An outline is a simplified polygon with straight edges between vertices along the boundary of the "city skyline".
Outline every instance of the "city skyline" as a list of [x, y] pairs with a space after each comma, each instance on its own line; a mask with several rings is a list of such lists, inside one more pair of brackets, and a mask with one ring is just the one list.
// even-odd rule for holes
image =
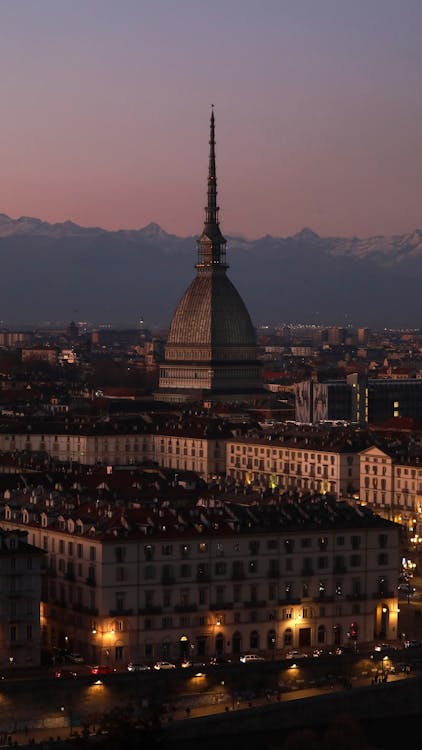
[[129, 2], [55, 3], [45, 0], [35, 5], [3, 2], [0, 61], [6, 73], [0, 86], [5, 107], [3, 122], [3, 180], [0, 189], [0, 212], [13, 216], [36, 216], [55, 223], [69, 219], [84, 226], [102, 226], [108, 229], [143, 227], [153, 220], [169, 232], [185, 236], [196, 233], [203, 208], [204, 136], [211, 103], [215, 103], [218, 126], [217, 154], [220, 166], [222, 219], [226, 234], [291, 236], [307, 225], [321, 235], [363, 236], [409, 232], [420, 226], [419, 194], [422, 159], [419, 145], [422, 105], [415, 95], [422, 56], [417, 37], [422, 8], [417, 2], [336, 3], [331, 1], [287, 3], [217, 2], [211, 7], [187, 0], [177, 3]]

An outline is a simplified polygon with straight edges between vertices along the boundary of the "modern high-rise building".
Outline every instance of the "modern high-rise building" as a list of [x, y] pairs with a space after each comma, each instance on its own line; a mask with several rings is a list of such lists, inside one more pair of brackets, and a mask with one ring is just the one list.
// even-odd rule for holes
[[227, 275], [226, 250], [226, 241], [221, 232], [218, 217], [215, 151], [215, 119], [212, 110], [210, 126], [208, 186], [204, 227], [198, 242], [198, 261], [196, 265], [196, 275], [178, 305], [170, 326], [165, 353], [165, 361], [160, 370], [158, 399], [173, 402], [200, 401], [235, 401], [253, 398], [262, 393], [255, 330], [243, 300]]

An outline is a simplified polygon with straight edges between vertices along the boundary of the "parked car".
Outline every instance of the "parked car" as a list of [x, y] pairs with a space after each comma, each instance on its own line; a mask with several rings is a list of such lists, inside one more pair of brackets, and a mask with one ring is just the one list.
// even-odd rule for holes
[[145, 664], [129, 662], [127, 666], [127, 670], [130, 672], [137, 672], [150, 671], [151, 667]]
[[91, 674], [96, 675], [105, 675], [115, 673], [116, 669], [108, 665], [96, 665], [91, 668]]
[[80, 654], [76, 652], [73, 652], [66, 655], [66, 659], [71, 662], [74, 663], [84, 663], [84, 659], [81, 654]]
[[167, 661], [157, 661], [154, 665], [154, 669], [159, 670], [166, 670], [175, 669], [176, 665], [171, 663]]
[[247, 664], [251, 663], [264, 662], [265, 660], [264, 658], [256, 654], [245, 654], [240, 657], [240, 662]]

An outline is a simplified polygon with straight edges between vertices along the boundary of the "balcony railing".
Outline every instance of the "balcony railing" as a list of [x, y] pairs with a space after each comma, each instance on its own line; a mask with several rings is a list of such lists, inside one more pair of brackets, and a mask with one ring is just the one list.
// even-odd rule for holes
[[176, 580], [173, 574], [162, 574], [161, 579], [161, 583], [165, 585], [171, 585], [175, 584]]
[[93, 608], [80, 604], [77, 603], [73, 604], [73, 611], [77, 612], [91, 615], [96, 616], [98, 616], [98, 612], [99, 612], [97, 608]]
[[195, 612], [199, 609], [198, 608], [197, 604], [193, 603], [192, 604], [182, 605], [176, 605], [174, 608], [175, 612], [180, 613], [191, 613]]
[[267, 603], [265, 600], [250, 600], [252, 601], [247, 601], [243, 603], [244, 608], [251, 608], [249, 609], [261, 608], [265, 607]]
[[109, 610], [109, 614], [111, 617], [116, 616], [132, 616], [133, 614], [133, 609], [119, 609], [115, 610]]
[[146, 606], [148, 607], [141, 608], [138, 610], [138, 614], [141, 615], [148, 615], [161, 614], [163, 610], [164, 609], [160, 606]]
[[385, 599], [397, 597], [397, 593], [393, 591], [386, 591], [384, 592], [374, 592], [373, 594], [373, 598], [376, 599]]
[[217, 603], [211, 603], [208, 608], [212, 611], [216, 611], [223, 610], [233, 609], [233, 603], [231, 602], [219, 602], [221, 603], [215, 602]]
[[312, 567], [308, 566], [302, 568], [300, 575], [304, 577], [311, 576], [315, 575], [314, 574], [314, 570]]

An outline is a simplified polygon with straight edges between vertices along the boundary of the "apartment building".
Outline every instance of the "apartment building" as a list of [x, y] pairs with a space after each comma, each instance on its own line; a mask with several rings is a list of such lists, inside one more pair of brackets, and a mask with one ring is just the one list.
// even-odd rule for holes
[[384, 449], [373, 445], [360, 453], [361, 470], [360, 500], [370, 506], [382, 516], [405, 526], [410, 533], [422, 536], [422, 456], [421, 449], [416, 445], [408, 452], [402, 443], [401, 447], [394, 444]]
[[195, 472], [204, 476], [210, 476], [224, 472], [226, 459], [225, 444], [227, 437], [232, 435], [230, 429], [219, 422], [209, 426], [188, 421], [153, 425], [140, 418], [127, 424], [123, 421], [69, 422], [32, 421], [31, 425], [22, 421], [4, 422], [0, 427], [0, 452], [11, 452], [44, 453], [61, 462], [69, 462], [87, 465], [131, 465], [152, 462], [166, 468]]
[[46, 552], [46, 585], [41, 622], [44, 647], [63, 646], [80, 651], [90, 663], [123, 664], [130, 660], [201, 658], [214, 654], [238, 656], [243, 650], [270, 654], [291, 646], [303, 648], [351, 642], [354, 635], [362, 641], [397, 637], [397, 580], [400, 562], [398, 526], [369, 512], [326, 496], [315, 496], [305, 501], [280, 500], [258, 506], [214, 501], [211, 507], [193, 505], [179, 509], [153, 503], [148, 507], [112, 506], [95, 501], [76, 508], [65, 502], [48, 507], [46, 503], [8, 502], [2, 510], [2, 525], [9, 529], [26, 530], [31, 542]]
[[27, 530], [0, 530], [0, 668], [22, 667], [29, 666], [39, 666], [41, 653], [40, 642], [41, 563], [44, 554], [37, 548], [27, 543]]
[[260, 484], [265, 487], [320, 492], [328, 492], [339, 497], [353, 495], [359, 491], [360, 475], [359, 447], [363, 446], [360, 441], [354, 445], [350, 437], [343, 438], [333, 437], [326, 430], [313, 435], [299, 434], [295, 437], [275, 436], [227, 440], [226, 449], [226, 470], [228, 476], [249, 484]]

